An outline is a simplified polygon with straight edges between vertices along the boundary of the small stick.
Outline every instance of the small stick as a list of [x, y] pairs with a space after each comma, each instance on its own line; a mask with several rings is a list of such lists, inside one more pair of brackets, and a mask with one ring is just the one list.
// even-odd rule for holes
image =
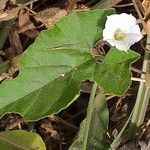
[[77, 131], [80, 129], [76, 126], [62, 119], [58, 116], [54, 115], [52, 115], [48, 117], [53, 120], [61, 123]]
[[141, 70], [134, 67], [131, 67], [130, 70], [139, 74], [147, 74], [145, 72], [141, 71]]
[[22, 7], [24, 8], [30, 12], [34, 15], [37, 15], [37, 13], [29, 8], [25, 6]]
[[146, 80], [141, 78], [139, 78], [131, 77], [132, 82], [133, 81], [142, 82], [146, 82]]
[[136, 2], [140, 11], [141, 11], [144, 16], [145, 12], [145, 11], [142, 5], [140, 0], [136, 0]]
[[116, 5], [113, 7], [121, 8], [122, 7], [133, 6], [133, 3], [128, 3], [128, 4]]

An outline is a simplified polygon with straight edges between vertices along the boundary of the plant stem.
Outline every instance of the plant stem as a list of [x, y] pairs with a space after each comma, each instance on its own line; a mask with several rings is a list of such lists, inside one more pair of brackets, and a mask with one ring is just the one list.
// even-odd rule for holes
[[110, 146], [110, 149], [108, 150], [116, 150], [117, 148], [120, 144], [122, 140], [121, 138], [127, 127], [129, 123], [133, 112], [131, 112], [131, 113], [123, 127], [119, 133]]
[[142, 71], [146, 73], [141, 75], [142, 80], [143, 78], [147, 81], [145, 82], [140, 82], [140, 84], [138, 92], [136, 101], [133, 112], [129, 129], [129, 135], [132, 137], [134, 137], [136, 134], [140, 126], [143, 122], [145, 117], [147, 107], [149, 102], [150, 96], [150, 43], [150, 35], [147, 35], [147, 41], [145, 53], [143, 64]]
[[[94, 100], [96, 93], [97, 88], [97, 84], [98, 83], [94, 82], [90, 96], [89, 102], [88, 106], [89, 106], [87, 111], [88, 115], [87, 113], [86, 126], [86, 130], [89, 131], [89, 125], [91, 120], [92, 114], [91, 116], [93, 109], [92, 104]], [[86, 137], [83, 144], [82, 150], [86, 150], [87, 145], [86, 147], [86, 144], [89, 142], [87, 142], [88, 140], [87, 136], [88, 138], [88, 132], [85, 132], [85, 137]]]

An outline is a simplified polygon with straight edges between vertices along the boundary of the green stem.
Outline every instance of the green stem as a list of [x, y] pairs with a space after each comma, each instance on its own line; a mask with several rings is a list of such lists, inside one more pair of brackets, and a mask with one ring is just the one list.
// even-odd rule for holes
[[149, 102], [150, 96], [150, 84], [149, 80], [150, 76], [150, 44], [149, 46], [150, 40], [150, 35], [148, 35], [147, 38], [147, 46], [146, 44], [147, 51], [146, 49], [143, 63], [142, 71], [146, 73], [147, 74], [143, 74], [142, 73], [141, 78], [145, 78], [146, 79], [146, 83], [142, 82], [140, 82], [139, 90], [137, 96], [136, 102], [134, 108], [129, 129], [129, 135], [132, 137], [134, 137], [136, 134], [140, 126], [143, 122], [145, 117], [147, 107]]
[[[97, 84], [95, 81], [92, 88], [92, 91], [90, 97], [88, 107], [89, 105], [87, 112], [88, 112], [86, 122], [86, 130], [89, 131], [89, 127], [91, 127], [89, 125], [91, 120], [92, 114], [91, 116], [93, 109], [92, 105], [93, 107], [92, 102], [93, 104], [94, 100], [96, 93], [97, 88]], [[82, 150], [86, 150], [88, 141], [88, 138], [85, 138], [83, 145]], [[88, 132], [85, 132], [85, 137], [88, 137]]]
[[121, 143], [122, 139], [121, 138], [127, 127], [129, 123], [132, 116], [133, 111], [132, 113], [131, 111], [131, 113], [123, 127], [117, 136], [112, 143], [109, 150], [116, 150], [120, 143]]

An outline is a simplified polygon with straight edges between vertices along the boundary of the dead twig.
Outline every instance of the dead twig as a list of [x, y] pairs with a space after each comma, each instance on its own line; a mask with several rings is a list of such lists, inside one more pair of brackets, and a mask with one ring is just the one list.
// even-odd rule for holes
[[147, 34], [148, 34], [148, 32], [146, 24], [142, 16], [138, 6], [136, 0], [132, 0], [134, 6], [141, 21], [144, 29]]

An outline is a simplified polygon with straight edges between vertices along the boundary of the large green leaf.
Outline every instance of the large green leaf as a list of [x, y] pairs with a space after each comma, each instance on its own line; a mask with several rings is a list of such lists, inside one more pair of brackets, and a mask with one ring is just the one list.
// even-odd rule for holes
[[108, 129], [109, 114], [108, 111], [106, 99], [102, 91], [101, 90], [95, 98], [95, 99], [90, 101], [88, 106], [87, 115], [86, 119], [83, 121], [79, 132], [77, 137], [76, 138], [76, 139], [70, 147], [69, 150], [107, 150], [109, 146], [108, 140], [106, 138], [106, 133]]
[[0, 132], [0, 149], [3, 150], [46, 150], [45, 144], [44, 143], [42, 139], [39, 135], [35, 133], [29, 132], [22, 130], [17, 130], [15, 131], [10, 131]]
[[97, 40], [98, 41], [102, 36], [102, 30], [104, 26], [106, 20], [106, 16], [111, 14], [115, 11], [111, 9], [109, 10], [98, 10], [83, 12], [74, 13], [64, 18], [59, 22], [53, 28], [43, 32], [41, 32], [40, 36], [36, 39], [35, 43], [29, 47], [27, 51], [23, 54], [19, 62], [20, 74], [16, 79], [11, 80], [7, 80], [3, 82], [0, 88], [0, 114], [3, 114], [7, 112], [18, 112], [27, 119], [38, 119], [47, 115], [58, 111], [70, 103], [73, 98], [77, 93], [79, 89], [78, 90], [79, 83], [87, 78], [91, 78], [93, 74], [94, 60], [91, 54], [90, 50]]
[[[34, 44], [30, 46], [22, 56], [19, 62], [20, 73], [18, 77], [12, 80], [5, 80], [0, 87], [0, 115], [1, 115], [7, 112], [16, 112], [21, 114], [26, 120], [34, 120], [59, 111], [70, 103], [78, 92], [79, 90], [79, 84], [85, 79], [96, 80], [99, 85], [102, 85], [107, 92], [119, 95], [123, 94], [124, 92], [130, 84], [130, 79], [131, 75], [129, 71], [130, 63], [137, 59], [138, 55], [130, 50], [128, 53], [112, 49], [105, 58], [102, 64], [98, 63], [93, 57], [91, 53], [91, 49], [96, 42], [102, 38], [102, 33], [106, 19], [106, 16], [115, 13], [113, 9], [106, 10], [99, 9], [83, 12], [77, 12], [65, 17], [51, 29], [42, 32], [36, 40]], [[118, 57], [125, 58], [125, 60]]]
[[120, 95], [125, 92], [125, 90], [126, 88], [127, 90], [131, 83], [131, 73], [129, 70], [131, 63], [133, 63], [139, 56], [139, 54], [133, 51], [129, 50], [127, 51], [129, 52], [120, 51], [115, 48], [111, 48], [111, 49], [106, 56], [102, 64], [101, 65], [97, 65], [95, 70], [95, 74], [94, 78], [96, 82], [104, 88], [104, 90], [108, 92], [109, 93], [115, 93], [116, 95]]

